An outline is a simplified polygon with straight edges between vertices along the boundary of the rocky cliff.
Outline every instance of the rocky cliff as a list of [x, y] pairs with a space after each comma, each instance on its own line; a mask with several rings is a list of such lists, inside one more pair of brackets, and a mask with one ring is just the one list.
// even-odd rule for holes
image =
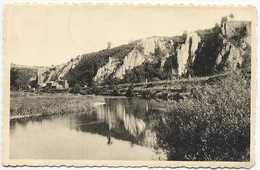
[[90, 85], [98, 83], [104, 83], [136, 82], [168, 79], [172, 79], [180, 77], [201, 76], [206, 76], [229, 70], [240, 70], [247, 66], [247, 71], [250, 71], [251, 44], [250, 22], [238, 21], [226, 21], [208, 30], [201, 30], [185, 33], [181, 36], [169, 37], [151, 37], [138, 40], [128, 44], [109, 49], [107, 49], [97, 52], [88, 54], [80, 55], [66, 63], [52, 68], [46, 76], [45, 81], [64, 79], [68, 80], [71, 85], [77, 83], [83, 85]]

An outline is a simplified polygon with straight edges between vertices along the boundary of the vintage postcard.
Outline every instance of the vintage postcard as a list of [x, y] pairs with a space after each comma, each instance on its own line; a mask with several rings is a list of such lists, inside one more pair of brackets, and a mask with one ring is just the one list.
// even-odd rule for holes
[[15, 166], [129, 166], [168, 167], [253, 167], [255, 158], [255, 112], [256, 70], [256, 8], [251, 6], [151, 6], [147, 5], [121, 6], [81, 4], [68, 5], [40, 4], [6, 4], [4, 10], [4, 55], [5, 63], [4, 86], [4, 147], [3, 164]]

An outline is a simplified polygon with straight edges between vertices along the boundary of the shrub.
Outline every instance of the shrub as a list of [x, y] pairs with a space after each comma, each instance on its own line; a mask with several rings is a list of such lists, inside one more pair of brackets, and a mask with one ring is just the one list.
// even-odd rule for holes
[[96, 86], [92, 86], [92, 93], [96, 95], [97, 95], [101, 94], [102, 90], [98, 87]]
[[151, 90], [147, 89], [146, 89], [142, 91], [142, 97], [145, 99], [150, 99], [154, 97], [154, 95]]
[[218, 82], [217, 84], [209, 86], [208, 84], [204, 89], [197, 90], [201, 95], [196, 99], [185, 100], [184, 102], [177, 103], [170, 107], [170, 113], [159, 117], [159, 121], [156, 127], [159, 145], [167, 151], [168, 158], [172, 160], [206, 160], [210, 161], [214, 160], [223, 161], [248, 161], [250, 158], [249, 152], [250, 148], [250, 90], [249, 83], [242, 79], [242, 76], [234, 74], [234, 75]]
[[126, 96], [129, 97], [135, 96], [134, 95], [133, 89], [134, 89], [133, 84], [132, 83], [128, 88], [126, 92]]
[[72, 88], [70, 91], [72, 93], [80, 93], [81, 87], [80, 85], [76, 83]]
[[119, 90], [116, 86], [112, 85], [110, 88], [112, 89], [112, 91], [111, 95], [115, 96], [119, 96], [120, 95], [120, 91]]

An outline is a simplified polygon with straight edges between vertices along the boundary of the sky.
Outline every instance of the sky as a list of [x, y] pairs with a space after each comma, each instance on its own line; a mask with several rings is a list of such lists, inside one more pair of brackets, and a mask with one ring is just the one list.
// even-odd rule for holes
[[226, 8], [222, 7], [183, 7], [163, 6], [159, 7], [145, 6], [107, 6], [65, 5], [9, 5], [5, 7], [4, 28], [4, 54], [12, 63], [26, 65], [48, 66], [61, 64], [78, 55], [101, 50], [106, 48], [107, 42], [111, 42], [113, 47], [130, 42], [137, 39], [154, 36], [169, 36], [180, 35], [185, 31], [191, 32], [195, 30], [209, 28], [220, 22], [221, 17], [226, 16], [232, 12], [237, 20], [250, 20], [253, 14], [251, 9], [246, 7], [242, 9], [233, 7]]

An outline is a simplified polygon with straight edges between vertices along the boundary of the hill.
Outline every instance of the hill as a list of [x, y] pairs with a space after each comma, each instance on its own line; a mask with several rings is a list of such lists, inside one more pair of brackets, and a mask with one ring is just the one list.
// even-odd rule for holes
[[216, 24], [215, 27], [205, 30], [199, 30], [194, 32], [184, 33], [183, 35], [171, 37], [161, 37], [155, 36], [142, 39], [110, 49], [106, 49], [96, 52], [85, 54], [81, 54], [64, 64], [52, 67], [40, 74], [41, 78], [39, 84], [44, 85], [50, 81], [68, 80], [70, 87], [74, 87], [75, 85], [88, 86], [107, 84], [136, 83], [150, 81], [176, 79], [183, 78], [208, 76], [221, 73], [228, 71], [241, 71], [250, 74], [251, 50], [251, 27], [250, 22], [230, 20], [223, 20], [220, 24]]

